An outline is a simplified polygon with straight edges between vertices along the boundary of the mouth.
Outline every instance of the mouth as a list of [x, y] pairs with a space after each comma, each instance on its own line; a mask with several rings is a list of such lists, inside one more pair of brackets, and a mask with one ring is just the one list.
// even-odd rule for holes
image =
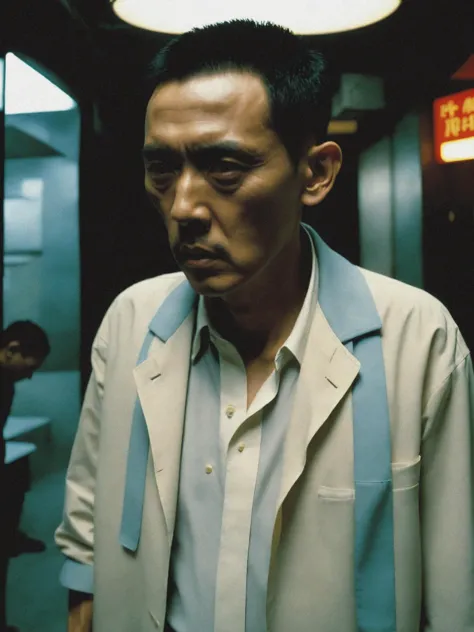
[[200, 248], [184, 248], [180, 250], [178, 260], [183, 266], [197, 268], [201, 268], [212, 267], [218, 263], [220, 259], [214, 252]]
[[182, 264], [184, 267], [193, 268], [197, 269], [210, 268], [214, 267], [219, 264], [219, 260], [216, 258], [207, 258], [203, 257], [199, 258], [195, 257], [189, 257], [182, 260]]

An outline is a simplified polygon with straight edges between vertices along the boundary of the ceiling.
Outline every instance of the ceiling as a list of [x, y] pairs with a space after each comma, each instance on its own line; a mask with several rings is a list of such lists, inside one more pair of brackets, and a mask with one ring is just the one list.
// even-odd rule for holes
[[24, 158], [32, 158], [56, 156], [61, 155], [54, 148], [15, 126], [7, 124], [5, 128], [5, 159]]
[[[107, 0], [6, 0], [6, 50], [30, 55], [58, 76], [79, 103], [94, 102], [97, 111], [106, 112], [105, 119], [122, 118], [125, 111], [128, 115], [140, 100], [140, 80], [147, 61], [168, 40], [169, 36], [138, 29], [122, 23], [114, 14]], [[451, 77], [474, 52], [474, 0], [404, 0], [398, 11], [384, 21], [362, 29], [341, 34], [307, 37], [308, 41], [327, 55], [339, 73], [373, 74], [384, 77], [388, 110], [401, 110], [420, 100], [430, 99], [443, 93]]]
[[[382, 22], [359, 30], [335, 35], [308, 37], [311, 43], [329, 52], [343, 71], [391, 74], [409, 79], [422, 73], [453, 72], [474, 49], [474, 3], [470, 0], [404, 0], [398, 11]], [[73, 62], [86, 64], [84, 68], [68, 69], [76, 80], [85, 68], [94, 74], [104, 69], [100, 62], [107, 62], [113, 64], [112, 73], [130, 70], [139, 64], [170, 37], [134, 28], [123, 23], [113, 13], [108, 0], [6, 0], [7, 9], [5, 34], [8, 46], [40, 47], [48, 58], [62, 51], [66, 54], [55, 65], [67, 66]], [[93, 61], [99, 62], [94, 72]], [[69, 58], [72, 53], [75, 59]]]

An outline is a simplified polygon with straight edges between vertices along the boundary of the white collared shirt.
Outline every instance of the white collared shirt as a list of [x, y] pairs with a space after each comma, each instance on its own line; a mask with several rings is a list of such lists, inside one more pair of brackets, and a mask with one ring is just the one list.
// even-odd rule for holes
[[190, 632], [198, 629], [213, 632], [261, 632], [265, 629], [266, 587], [273, 529], [280, 483], [283, 448], [297, 380], [315, 307], [318, 273], [314, 246], [310, 238], [312, 255], [311, 277], [303, 304], [291, 334], [276, 354], [274, 370], [262, 386], [248, 409], [246, 369], [237, 349], [213, 329], [207, 316], [203, 298], [199, 298], [192, 352], [192, 364], [188, 394], [175, 539], [171, 563], [171, 587], [167, 621], [175, 632]]

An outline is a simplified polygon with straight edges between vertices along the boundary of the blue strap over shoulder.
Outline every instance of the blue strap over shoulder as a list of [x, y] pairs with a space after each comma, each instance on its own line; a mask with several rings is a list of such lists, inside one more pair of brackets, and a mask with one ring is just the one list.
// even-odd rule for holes
[[[149, 451], [149, 438], [145, 419], [140, 401], [137, 396], [134, 408], [131, 429], [131, 434], [128, 454], [122, 517], [119, 539], [121, 545], [132, 553], [138, 549], [141, 530], [146, 480], [146, 474]], [[137, 366], [147, 359], [151, 345], [155, 336], [159, 338], [164, 342], [177, 330], [191, 311], [196, 295], [188, 283], [184, 282], [175, 288], [160, 307], [151, 322], [138, 357]]]
[[352, 394], [353, 410], [355, 504], [355, 590], [358, 632], [396, 632], [393, 499], [392, 481], [390, 424], [385, 379], [385, 373], [380, 336], [373, 334], [354, 343], [354, 354], [362, 366]]
[[338, 337], [360, 362], [360, 372], [352, 391], [355, 501], [354, 505], [355, 531], [355, 552], [354, 569], [357, 627], [358, 632], [396, 632], [396, 613], [393, 502], [391, 456], [391, 432], [381, 334], [382, 323], [369, 288], [361, 270], [330, 249], [313, 229], [306, 227], [317, 247], [320, 275], [318, 300], [329, 324]]
[[[149, 448], [149, 440], [147, 428], [139, 398], [137, 397], [134, 408], [127, 464], [121, 529], [119, 539], [121, 545], [132, 552], [137, 551], [141, 530], [146, 476]], [[148, 330], [140, 352], [137, 365], [146, 360], [154, 335]]]

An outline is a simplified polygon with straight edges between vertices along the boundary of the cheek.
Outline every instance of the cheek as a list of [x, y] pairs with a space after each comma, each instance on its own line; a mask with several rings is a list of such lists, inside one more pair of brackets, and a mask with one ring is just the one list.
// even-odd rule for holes
[[231, 236], [241, 237], [253, 242], [266, 249], [277, 248], [280, 242], [293, 233], [295, 225], [299, 223], [299, 204], [298, 195], [291, 183], [285, 182], [280, 186], [269, 189], [262, 184], [252, 195], [248, 195], [233, 218]]
[[264, 264], [267, 259], [271, 258], [272, 254], [279, 246], [281, 230], [280, 223], [275, 216], [277, 210], [274, 205], [270, 204], [271, 200], [263, 198], [258, 201], [241, 207], [230, 216], [229, 220], [222, 223], [222, 227], [228, 251], [234, 263], [243, 270], [248, 269], [249, 271]]
[[160, 199], [152, 187], [148, 182], [145, 177], [145, 192], [149, 201], [153, 208], [157, 210], [161, 213], [161, 206]]
[[168, 215], [165, 211], [166, 205], [164, 204], [162, 199], [151, 186], [145, 186], [145, 190], [150, 203], [154, 210], [158, 212], [166, 227], [168, 230]]
[[259, 208], [254, 217], [257, 218], [253, 226], [254, 230], [254, 238], [257, 243], [258, 240], [258, 251], [254, 253], [258, 259], [260, 265], [264, 265], [280, 253], [288, 244], [299, 230], [300, 218], [299, 208], [295, 200], [294, 196], [288, 195], [288, 190], [282, 190], [276, 198], [272, 196], [265, 200], [262, 200], [263, 204]]

